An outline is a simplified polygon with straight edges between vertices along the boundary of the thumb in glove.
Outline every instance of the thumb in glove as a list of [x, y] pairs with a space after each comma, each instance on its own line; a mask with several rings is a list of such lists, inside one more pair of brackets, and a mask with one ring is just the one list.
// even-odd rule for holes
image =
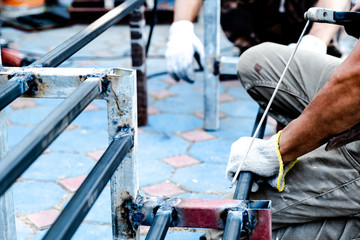
[[281, 132], [280, 131], [267, 140], [258, 139], [254, 139], [253, 145], [245, 159], [246, 153], [252, 141], [252, 138], [246, 137], [241, 138], [232, 144], [230, 156], [226, 171], [226, 175], [231, 182], [239, 167], [241, 171], [247, 171], [252, 172], [260, 177], [264, 177], [269, 179], [276, 178], [276, 185], [275, 185], [279, 192], [283, 191], [285, 184], [285, 176], [298, 160], [291, 161], [293, 162], [287, 164], [285, 170], [279, 148], [279, 140]]

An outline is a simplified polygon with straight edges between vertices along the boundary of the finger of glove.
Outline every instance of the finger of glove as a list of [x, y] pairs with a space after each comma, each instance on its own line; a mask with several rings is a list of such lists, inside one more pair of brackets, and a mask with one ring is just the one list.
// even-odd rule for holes
[[204, 61], [205, 61], [204, 59], [205, 55], [204, 50], [204, 46], [200, 40], [195, 34], [193, 37], [193, 45], [195, 52], [197, 52], [199, 54], [200, 58], [200, 62], [203, 66]]

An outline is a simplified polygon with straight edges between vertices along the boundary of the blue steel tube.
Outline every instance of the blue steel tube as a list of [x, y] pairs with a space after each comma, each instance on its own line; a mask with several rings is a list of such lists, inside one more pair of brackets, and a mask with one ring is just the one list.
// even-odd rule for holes
[[4, 109], [4, 108], [18, 97], [25, 93], [29, 88], [29, 87], [26, 82], [25, 77], [14, 77], [0, 87], [0, 111]]
[[[29, 66], [34, 67], [56, 67], [58, 66], [82, 48], [101, 34], [110, 27], [115, 24], [136, 8], [142, 4], [146, 0], [128, 0], [117, 7], [110, 11], [81, 31], [76, 34], [36, 61]], [[26, 92], [29, 88], [25, 78], [12, 78], [12, 79], [0, 87], [0, 111], [17, 98]]]
[[[240, 238], [243, 224], [243, 211], [239, 210], [240, 211], [229, 211], [226, 221], [223, 238], [225, 240], [236, 240]], [[251, 189], [252, 183], [252, 177], [253, 177], [251, 172], [241, 172], [239, 175], [237, 184], [233, 199], [244, 200], [248, 200]], [[252, 131], [252, 135], [254, 135], [256, 129], [264, 112], [263, 108], [259, 108], [256, 118], [254, 126]], [[266, 118], [261, 127], [257, 137], [263, 139], [266, 125]]]
[[242, 229], [243, 221], [243, 212], [241, 211], [229, 211], [226, 222], [228, 222], [227, 223], [224, 230], [223, 240], [236, 240], [240, 239]]
[[55, 139], [91, 102], [94, 99], [101, 93], [101, 88], [100, 79], [96, 78], [91, 78], [86, 81], [66, 99], [45, 119], [36, 127], [8, 154], [0, 161], [0, 196], [4, 194], [5, 192], [16, 180], [37, 158]]
[[166, 234], [170, 225], [172, 221], [172, 214], [173, 210], [171, 207], [165, 208], [160, 207], [156, 213], [156, 214], [153, 221], [145, 240], [161, 240], [165, 239]]
[[43, 239], [48, 240], [61, 240], [70, 239], [102, 191], [115, 171], [121, 163], [126, 155], [133, 145], [133, 135], [130, 131], [129, 133], [119, 133], [114, 139], [101, 158], [97, 163], [88, 176], [67, 205], [51, 228]]

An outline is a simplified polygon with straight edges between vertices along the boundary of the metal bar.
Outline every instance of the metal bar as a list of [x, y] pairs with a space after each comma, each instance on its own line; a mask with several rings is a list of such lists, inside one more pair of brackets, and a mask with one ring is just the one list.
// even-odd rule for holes
[[134, 137], [134, 147], [130, 150], [120, 166], [117, 169], [110, 180], [111, 194], [112, 221], [113, 235], [113, 239], [120, 239], [124, 240], [137, 239], [136, 237], [140, 234], [139, 228], [135, 229], [129, 220], [128, 215], [129, 211], [126, 205], [133, 204], [138, 192], [137, 159], [137, 114], [136, 81], [136, 71], [122, 71], [120, 72], [114, 72], [118, 77], [111, 79], [106, 98], [107, 102], [109, 141], [116, 135], [120, 128], [130, 128], [135, 130]]
[[73, 36], [45, 55], [41, 58], [30, 65], [31, 66], [54, 67], [59, 65], [66, 60], [71, 56], [106, 30], [113, 25], [119, 21], [123, 18], [135, 8], [140, 6], [145, 0], [126, 0], [120, 5], [107, 13], [84, 29]]
[[43, 239], [56, 240], [70, 239], [90, 209], [91, 208], [113, 174], [116, 169], [120, 164], [127, 153], [133, 145], [133, 136], [131, 132], [129, 133], [119, 133], [114, 139], [101, 158], [89, 174], [83, 183], [72, 198], [54, 224]]
[[[233, 212], [235, 211], [230, 211], [227, 217], [225, 229], [224, 234], [224, 240], [233, 239], [239, 239], [243, 223], [243, 212], [241, 211]], [[252, 185], [252, 172], [240, 172], [233, 199], [248, 200]], [[252, 134], [253, 136], [255, 132], [261, 119], [264, 111], [260, 106], [255, 120], [251, 136]], [[262, 123], [257, 137], [262, 139], [264, 137], [266, 124], [266, 118]], [[236, 229], [240, 229], [239, 232], [233, 232], [238, 230]]]
[[205, 26], [204, 35], [205, 59], [203, 78], [204, 76], [204, 115], [205, 119], [204, 126], [205, 130], [217, 130], [219, 127], [219, 79], [217, 75], [218, 68], [215, 66], [220, 54], [219, 44], [220, 42], [220, 1], [209, 0], [205, 0], [203, 4]]
[[251, 218], [248, 228], [252, 233], [252, 235], [261, 235], [266, 232], [266, 234], [271, 233], [271, 218], [270, 201], [248, 201], [228, 199], [189, 199], [167, 198], [162, 198], [138, 196], [130, 211], [133, 214], [129, 216], [134, 225], [140, 225], [151, 226], [154, 222], [154, 212], [160, 206], [174, 209], [174, 213], [171, 226], [176, 227], [209, 228], [224, 229], [228, 211], [236, 211], [241, 210], [247, 212], [247, 218]]
[[130, 15], [131, 44], [132, 68], [136, 70], [137, 74], [137, 95], [138, 103], [137, 101], [138, 115], [138, 126], [146, 126], [148, 121], [147, 110], [147, 101], [146, 78], [147, 80], [146, 73], [145, 43], [144, 34], [143, 36], [145, 25], [144, 10], [144, 6], [135, 9]]
[[98, 96], [101, 91], [101, 79], [97, 78], [89, 78], [71, 95], [65, 100], [45, 119], [16, 146], [0, 163], [0, 197], [35, 160], [51, 143], [81, 112], [92, 100]]
[[237, 65], [239, 58], [240, 57], [226, 57], [224, 56], [220, 58], [219, 64], [219, 73], [223, 75], [232, 75], [236, 76], [237, 74]]
[[228, 214], [226, 222], [229, 222], [229, 224], [226, 224], [224, 231], [223, 240], [236, 240], [240, 239], [242, 229], [243, 219], [243, 212], [241, 211], [229, 211]]
[[29, 89], [29, 87], [26, 82], [25, 77], [15, 77], [10, 80], [1, 86], [0, 87], [0, 111], [2, 110], [13, 101], [24, 93]]
[[169, 208], [164, 208], [160, 207], [156, 213], [155, 217], [148, 233], [145, 240], [161, 240], [165, 239], [166, 234], [170, 225], [172, 221], [172, 215], [173, 209]]
[[[14, 211], [13, 196], [11, 187], [4, 195], [0, 197], [0, 239], [12, 240], [16, 240], [15, 217]], [[5, 110], [0, 111], [0, 163], [8, 151], [7, 129], [6, 122], [6, 115]]]

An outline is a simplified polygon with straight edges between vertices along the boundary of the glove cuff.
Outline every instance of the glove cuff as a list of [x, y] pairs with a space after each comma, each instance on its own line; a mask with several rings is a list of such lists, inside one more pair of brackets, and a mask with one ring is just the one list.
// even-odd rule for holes
[[189, 36], [195, 34], [194, 31], [194, 25], [191, 21], [185, 20], [180, 20], [172, 23], [169, 30], [169, 39], [174, 36]]
[[285, 170], [282, 158], [279, 147], [279, 139], [282, 131], [279, 131], [277, 134], [275, 141], [276, 152], [279, 162], [279, 172], [277, 178], [277, 182], [276, 186], [279, 192], [281, 192], [284, 190], [285, 186], [285, 177], [289, 171], [293, 168], [293, 166], [297, 163], [298, 159], [296, 159], [292, 161], [286, 165]]

